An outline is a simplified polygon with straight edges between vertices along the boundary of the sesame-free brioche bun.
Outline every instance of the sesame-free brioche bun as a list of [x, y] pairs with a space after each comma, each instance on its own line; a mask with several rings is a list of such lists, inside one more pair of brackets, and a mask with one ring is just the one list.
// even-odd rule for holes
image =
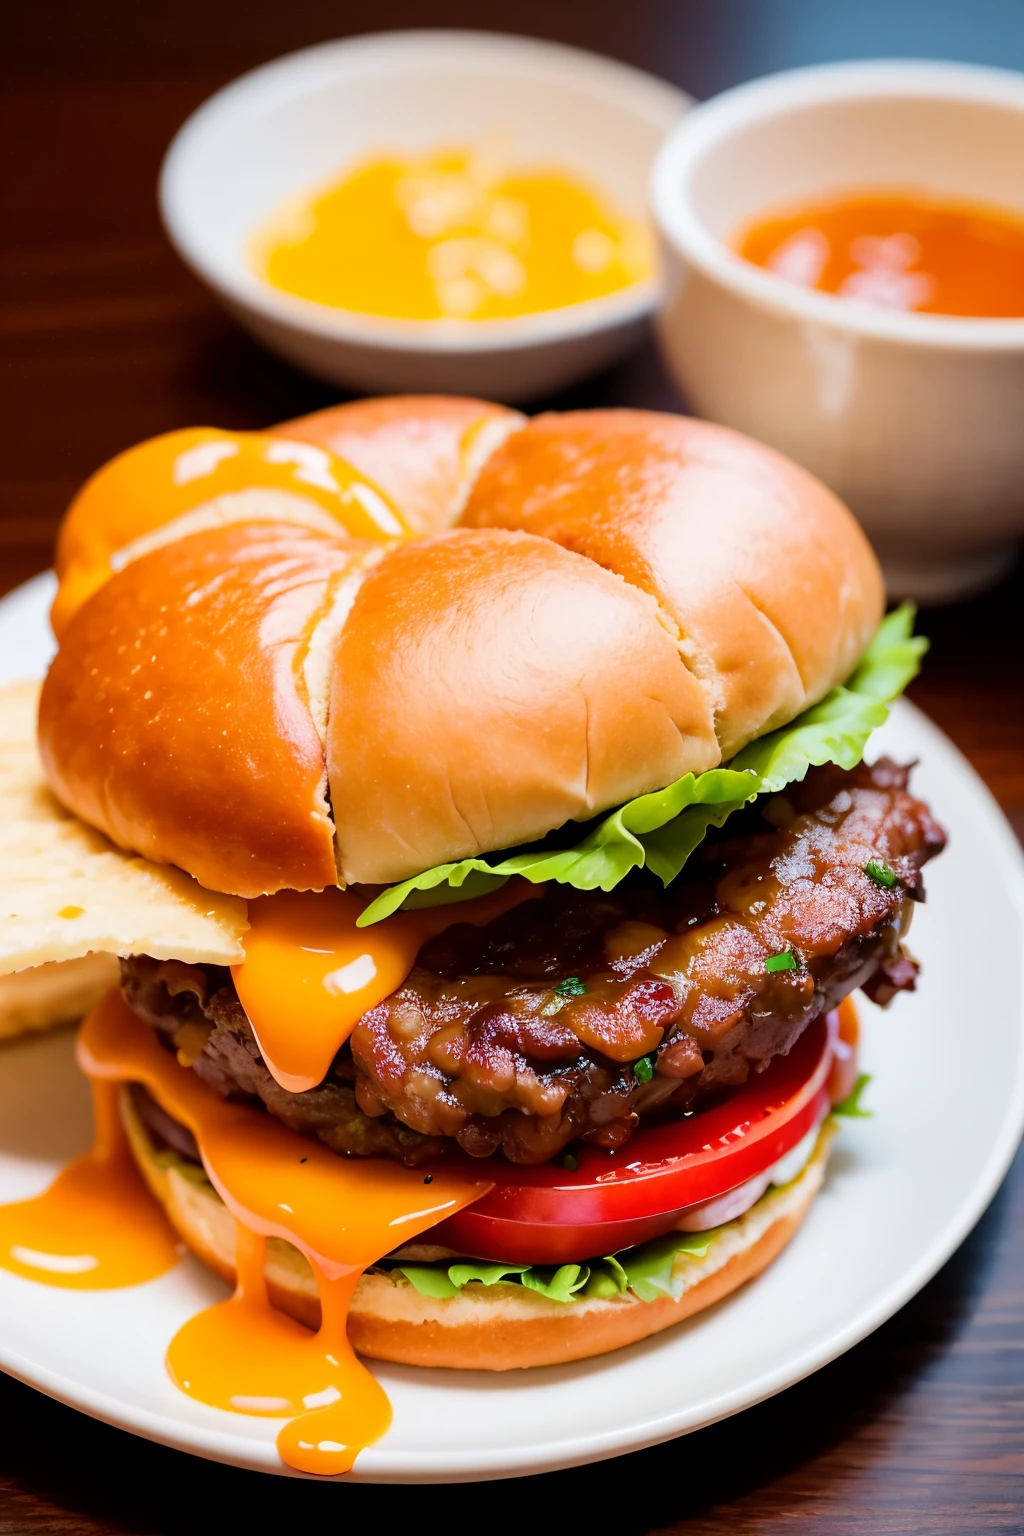
[[324, 647], [332, 655], [338, 626], [351, 599], [353, 581], [380, 550], [295, 525], [235, 524], [188, 537], [142, 557], [107, 582], [77, 613], [45, 682], [40, 701], [39, 740], [44, 770], [57, 798], [118, 844], [159, 862], [177, 864], [211, 889], [247, 898], [284, 888], [321, 888], [335, 881], [334, 845], [322, 745], [326, 714]]
[[596, 564], [544, 538], [522, 532], [461, 531], [400, 546], [369, 575], [356, 597], [336, 657], [327, 740], [328, 769], [342, 878], [347, 882], [396, 881], [440, 862], [525, 841], [719, 762], [719, 753], [706, 693], [684, 665], [651, 597]]
[[729, 758], [748, 741], [789, 720], [850, 673], [882, 616], [884, 596], [880, 572], [867, 540], [843, 504], [821, 482], [782, 455], [731, 430], [691, 418], [636, 410], [614, 409], [540, 415], [492, 454], [473, 487], [462, 521], [469, 526], [528, 530], [584, 555], [654, 597], [678, 634], [681, 654], [709, 692], [722, 756]]
[[[762, 1271], [775, 1259], [800, 1226], [823, 1182], [833, 1127], [826, 1121], [810, 1161], [791, 1184], [769, 1191], [744, 1215], [717, 1230], [706, 1257], [678, 1254], [674, 1277], [683, 1287], [680, 1297], [641, 1302], [633, 1293], [559, 1303], [515, 1283], [468, 1283], [455, 1298], [441, 1300], [424, 1296], [395, 1272], [382, 1268], [369, 1269], [358, 1282], [349, 1315], [348, 1334], [355, 1351], [372, 1358], [425, 1367], [500, 1370], [564, 1363], [610, 1352], [662, 1331], [723, 1299]], [[228, 1282], [235, 1283], [235, 1222], [200, 1168], [170, 1154], [158, 1154], [132, 1104], [128, 1089], [119, 1100], [132, 1151], [149, 1187], [193, 1255]], [[320, 1326], [320, 1306], [315, 1279], [306, 1259], [290, 1244], [272, 1237], [267, 1245], [266, 1274], [270, 1302], [311, 1329]]]
[[457, 521], [481, 466], [507, 436], [526, 422], [521, 413], [486, 401], [457, 397], [435, 396], [395, 396], [354, 401], [301, 418], [275, 429], [277, 434], [321, 446], [343, 459], [382, 489], [402, 512], [409, 525], [418, 535], [444, 531]]
[[483, 402], [406, 398], [355, 403], [276, 429], [348, 454], [424, 537], [358, 539], [344, 529], [267, 521], [200, 528], [185, 518], [183, 536], [123, 562], [69, 618], [40, 702], [40, 745], [49, 782], [62, 803], [123, 847], [182, 867], [210, 888], [236, 895], [400, 880], [439, 863], [521, 844], [726, 759], [746, 741], [789, 720], [851, 672], [884, 611], [880, 570], [848, 510], [816, 480], [767, 448], [717, 426], [650, 412], [610, 411], [544, 415], [531, 422]]

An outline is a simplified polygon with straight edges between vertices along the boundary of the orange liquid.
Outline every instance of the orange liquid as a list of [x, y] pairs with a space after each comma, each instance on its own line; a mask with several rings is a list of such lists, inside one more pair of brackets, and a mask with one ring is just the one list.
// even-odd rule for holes
[[557, 166], [517, 167], [507, 163], [495, 144], [409, 157], [377, 156], [350, 167], [337, 181], [314, 192], [289, 198], [253, 239], [250, 256], [254, 267], [272, 286], [310, 301], [366, 314], [412, 320], [486, 320], [538, 313], [600, 297], [648, 277], [653, 269], [650, 236], [645, 224], [624, 215], [597, 189]]
[[904, 192], [852, 192], [771, 214], [737, 232], [731, 243], [742, 257], [802, 286], [884, 308], [966, 317], [1024, 317], [1024, 218], [1008, 210]]
[[[234, 1297], [197, 1315], [178, 1332], [168, 1351], [168, 1369], [181, 1390], [214, 1407], [290, 1419], [276, 1441], [283, 1461], [302, 1471], [333, 1475], [350, 1469], [359, 1450], [379, 1437], [390, 1423], [390, 1407], [377, 1381], [352, 1353], [346, 1334], [348, 1308], [359, 1276], [371, 1263], [487, 1192], [488, 1184], [437, 1172], [427, 1187], [422, 1174], [382, 1160], [350, 1162], [290, 1131], [262, 1112], [223, 1100], [172, 1057], [116, 993], [112, 991], [84, 1021], [78, 1044], [79, 1064], [98, 1087], [98, 1148], [64, 1173], [40, 1199], [0, 1209], [0, 1264], [44, 1282], [87, 1288], [136, 1283], [162, 1272], [178, 1256], [166, 1227], [157, 1225], [165, 1245], [154, 1250], [148, 1237], [139, 1256], [139, 1230], [164, 1222], [128, 1159], [113, 1100], [118, 1083], [142, 1082], [166, 1112], [190, 1129], [198, 1144], [206, 1172], [238, 1223], [238, 1286]], [[263, 1279], [263, 1249], [268, 1235], [287, 1239], [307, 1257], [318, 1280], [322, 1325], [314, 1335], [270, 1307]], [[92, 1267], [57, 1269], [38, 1262], [39, 1256], [98, 1257]], [[76, 1174], [80, 1166], [107, 1168], [107, 1147], [116, 1142], [116, 1174]], [[16, 1254], [26, 1249], [38, 1257], [26, 1268]], [[83, 1189], [91, 1202], [78, 1209]]]
[[0, 1267], [23, 1277], [56, 1286], [77, 1289], [116, 1289], [154, 1279], [177, 1263], [182, 1251], [160, 1208], [155, 1204], [132, 1158], [117, 1110], [117, 1086], [99, 1081], [93, 1085], [95, 1132], [94, 1148], [68, 1166], [40, 1197], [0, 1207]]
[[233, 499], [255, 490], [280, 492], [291, 500], [293, 514], [308, 525], [378, 544], [409, 535], [409, 527], [399, 511], [380, 490], [343, 460], [323, 448], [266, 434], [191, 428], [170, 432], [143, 442], [111, 459], [88, 480], [70, 507], [59, 536], [56, 563], [60, 587], [50, 617], [58, 639], [77, 610], [123, 563], [125, 552], [174, 525], [183, 533], [199, 509], [221, 508], [218, 516], [228, 517]]
[[264, 1274], [265, 1238], [236, 1223], [237, 1290], [231, 1299], [205, 1310], [185, 1324], [172, 1341], [167, 1352], [167, 1369], [178, 1388], [201, 1402], [230, 1411], [291, 1419], [277, 1438], [283, 1461], [300, 1470], [321, 1475], [349, 1471], [359, 1448], [378, 1439], [391, 1424], [391, 1406], [383, 1389], [355, 1357], [346, 1334], [347, 1311], [359, 1272], [328, 1283], [317, 1274], [325, 1313], [316, 1335], [268, 1304]]
[[270, 1072], [283, 1088], [295, 1093], [321, 1084], [336, 1054], [363, 1015], [404, 983], [425, 940], [456, 922], [484, 925], [522, 901], [542, 895], [545, 888], [516, 877], [489, 894], [457, 904], [398, 913], [362, 930], [355, 925], [367, 902], [350, 891], [284, 892], [250, 901], [245, 962], [231, 968], [237, 991]]

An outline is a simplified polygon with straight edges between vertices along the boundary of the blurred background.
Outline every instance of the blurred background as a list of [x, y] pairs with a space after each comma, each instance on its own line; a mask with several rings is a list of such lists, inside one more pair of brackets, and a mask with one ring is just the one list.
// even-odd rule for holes
[[[370, 9], [344, 0], [149, 0], [48, 0], [4, 8], [0, 29], [0, 108], [4, 149], [0, 185], [3, 363], [1, 378], [0, 589], [7, 590], [49, 564], [55, 530], [68, 501], [85, 477], [113, 454], [140, 439], [189, 423], [253, 429], [312, 410], [340, 394], [276, 360], [234, 325], [172, 251], [159, 221], [155, 188], [161, 160], [177, 128], [207, 96], [241, 72], [286, 51], [336, 36], [425, 25], [501, 30], [573, 43], [650, 70], [700, 99], [765, 72], [829, 60], [916, 56], [1024, 68], [1024, 7], [1019, 0], [862, 0], [849, 7], [817, 0], [544, 0], [493, 0], [487, 8], [461, 0], [425, 4], [380, 0]], [[934, 612], [934, 660], [914, 695], [965, 747], [1019, 828], [1024, 828], [1024, 690], [1020, 619], [1024, 589], [1017, 574], [988, 597]], [[648, 341], [621, 363], [553, 403], [685, 408]]]
[[[580, 0], [454, 0], [425, 4], [378, 0], [372, 7], [336, 0], [37, 0], [4, 7], [0, 23], [0, 191], [3, 363], [0, 388], [0, 594], [47, 567], [59, 518], [83, 479], [113, 454], [141, 439], [192, 423], [254, 429], [319, 408], [339, 395], [269, 355], [234, 324], [174, 254], [159, 223], [155, 187], [162, 156], [181, 122], [212, 92], [245, 70], [297, 47], [361, 32], [427, 26], [483, 28], [573, 43], [656, 73], [700, 99], [766, 72], [832, 60], [883, 57], [950, 59], [1024, 70], [1023, 0]], [[620, 1528], [752, 1531], [789, 1530], [795, 1514], [820, 1531], [1021, 1531], [1021, 1342], [1024, 1335], [1024, 1167], [1016, 1173], [966, 1247], [905, 1311], [842, 1360], [785, 1395], [687, 1442], [685, 1480], [677, 1444], [562, 1478], [556, 1496], [583, 1497], [596, 1515], [624, 1497], [634, 1508]], [[138, 1443], [110, 1475], [115, 1432], [76, 1418], [11, 1381], [4, 1381], [5, 1470], [12, 1469], [10, 1531], [194, 1529], [199, 1498], [211, 1507], [240, 1489], [240, 1475], [180, 1460]], [[933, 654], [911, 694], [965, 751], [1024, 838], [1024, 584], [1019, 569], [984, 597], [927, 613]], [[618, 365], [550, 403], [685, 409], [648, 339]], [[249, 1487], [254, 1522], [292, 1519], [294, 1485]], [[537, 1480], [496, 1519], [495, 1530], [525, 1527], [550, 1480]], [[452, 1493], [452, 1508], [463, 1521], [480, 1510], [478, 1490]], [[338, 1506], [325, 1498], [306, 1507], [335, 1518]]]
[[[192, 422], [255, 428], [326, 404], [338, 395], [272, 359], [234, 327], [173, 253], [159, 223], [154, 189], [161, 159], [176, 129], [209, 94], [238, 74], [281, 53], [335, 36], [427, 25], [492, 29], [558, 40], [592, 49], [661, 75], [699, 99], [765, 72], [822, 61], [875, 56], [927, 57], [1024, 67], [1024, 6], [1017, 0], [867, 0], [846, 6], [815, 0], [544, 0], [494, 0], [485, 8], [466, 0], [427, 4], [380, 0], [370, 8], [343, 0], [149, 0], [45, 0], [3, 8], [0, 54], [3, 155], [1, 191], [4, 359], [1, 428], [8, 492], [0, 509], [1, 580], [6, 588], [45, 566], [59, 516], [83, 478], [113, 453], [147, 436]], [[611, 373], [574, 392], [574, 404], [625, 403], [677, 409], [680, 403], [648, 345]]]

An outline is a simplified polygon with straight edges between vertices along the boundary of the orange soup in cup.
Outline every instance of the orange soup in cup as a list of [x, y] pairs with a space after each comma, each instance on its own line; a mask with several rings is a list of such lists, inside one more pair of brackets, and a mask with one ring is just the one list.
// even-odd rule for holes
[[768, 213], [737, 231], [730, 243], [743, 258], [801, 286], [884, 308], [965, 317], [1007, 318], [1024, 316], [1024, 217], [1004, 209], [918, 193], [887, 191], [854, 191]]

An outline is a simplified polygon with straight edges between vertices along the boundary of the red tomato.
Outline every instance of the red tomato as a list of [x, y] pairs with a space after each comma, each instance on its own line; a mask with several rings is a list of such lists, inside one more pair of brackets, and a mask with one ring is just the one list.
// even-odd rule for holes
[[[612, 1153], [585, 1146], [576, 1153], [579, 1167], [570, 1171], [555, 1163], [529, 1167], [496, 1161], [486, 1166], [495, 1186], [479, 1200], [431, 1230], [431, 1239], [471, 1256], [521, 1264], [560, 1264], [608, 1254], [668, 1232], [684, 1209], [720, 1196], [765, 1170], [796, 1145], [830, 1108], [827, 1087], [839, 1025], [836, 1011], [810, 1025], [787, 1057], [780, 1057], [725, 1101], [695, 1115], [638, 1129], [626, 1145]], [[457, 1160], [479, 1177], [481, 1164], [459, 1156]]]

